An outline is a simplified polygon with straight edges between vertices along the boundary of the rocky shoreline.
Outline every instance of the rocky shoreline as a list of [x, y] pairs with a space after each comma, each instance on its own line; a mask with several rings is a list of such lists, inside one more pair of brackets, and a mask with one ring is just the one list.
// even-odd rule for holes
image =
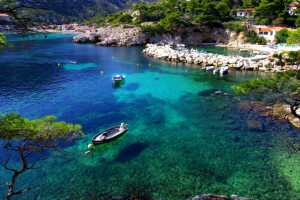
[[[169, 45], [183, 44], [188, 45], [200, 46], [206, 43], [214, 42], [217, 44], [233, 43], [234, 34], [225, 29], [217, 28], [202, 27], [201, 30], [193, 27], [187, 27], [182, 33], [164, 34], [159, 34], [152, 36], [142, 30], [142, 28], [130, 25], [122, 25], [124, 26], [110, 27], [102, 27], [90, 33], [81, 34], [73, 37], [73, 42], [78, 43], [92, 43], [98, 46], [143, 46], [148, 44], [144, 52], [146, 55], [175, 62], [181, 62], [205, 66], [213, 65], [217, 67], [221, 65], [226, 65], [230, 68], [249, 70], [254, 70], [266, 72], [280, 72], [284, 70], [295, 70], [300, 69], [300, 66], [284, 66], [284, 67], [276, 65], [278, 59], [267, 56], [260, 55], [250, 58], [246, 58], [239, 56], [226, 56], [215, 54], [196, 54], [193, 52], [176, 51], [170, 48]], [[251, 45], [255, 50], [263, 47], [255, 47], [255, 45]], [[160, 46], [156, 44], [163, 44], [166, 46]], [[251, 49], [249, 45], [245, 49]], [[275, 53], [271, 50], [271, 54]], [[231, 46], [225, 45], [227, 47]]]
[[145, 55], [160, 59], [163, 59], [174, 62], [181, 62], [191, 64], [201, 65], [202, 67], [209, 66], [214, 66], [216, 67], [224, 65], [228, 65], [229, 68], [237, 69], [252, 70], [258, 70], [265, 71], [264, 67], [265, 63], [262, 61], [256, 62], [252, 62], [248, 59], [241, 56], [226, 56], [217, 54], [209, 53], [202, 53], [190, 51], [180, 51], [172, 49], [169, 45], [161, 46], [154, 44], [147, 44], [145, 49], [142, 51]]
[[106, 27], [102, 27], [98, 29], [93, 32], [81, 34], [77, 36], [73, 37], [73, 42], [78, 43], [94, 43], [98, 46], [139, 46], [144, 45], [148, 43], [160, 43], [172, 45], [180, 44], [193, 45], [199, 46], [207, 42], [224, 43], [229, 40], [228, 35], [225, 30], [220, 28], [216, 28], [202, 27], [201, 30], [197, 28], [193, 27], [188, 27], [184, 29], [182, 33], [176, 32], [169, 34], [157, 34], [153, 36], [143, 31], [141, 27], [138, 27], [130, 25], [121, 25], [123, 26], [111, 27], [113, 26]]
[[97, 32], [87, 33], [78, 35], [73, 37], [73, 42], [78, 43], [95, 43], [96, 46], [132, 46], [145, 45], [149, 39], [149, 35], [145, 33], [143, 33], [140, 27], [135, 27], [127, 25], [122, 27], [115, 27], [101, 28], [97, 29]]
[[[291, 113], [291, 110], [289, 105], [277, 103], [273, 105], [269, 105], [263, 102], [257, 101], [246, 101], [242, 103], [241, 104], [239, 110], [240, 113], [249, 113], [249, 116], [272, 116], [276, 118], [274, 119], [281, 120], [288, 120], [294, 128], [299, 129], [300, 129], [300, 119], [295, 116]], [[251, 118], [247, 119], [248, 128], [251, 130], [259, 131], [263, 131], [264, 129], [262, 123]], [[300, 113], [300, 108], [296, 111], [299, 115]]]

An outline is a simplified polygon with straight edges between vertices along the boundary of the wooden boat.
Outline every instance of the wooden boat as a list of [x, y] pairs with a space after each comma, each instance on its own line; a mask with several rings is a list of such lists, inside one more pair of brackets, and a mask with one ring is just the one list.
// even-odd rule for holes
[[112, 79], [115, 84], [123, 82], [125, 79], [125, 75], [115, 75]]
[[118, 125], [105, 130], [95, 135], [92, 139], [92, 143], [95, 145], [97, 145], [109, 142], [114, 140], [120, 137], [125, 133], [126, 133], [128, 129], [126, 128], [127, 126], [128, 125], [123, 123], [120, 125]]

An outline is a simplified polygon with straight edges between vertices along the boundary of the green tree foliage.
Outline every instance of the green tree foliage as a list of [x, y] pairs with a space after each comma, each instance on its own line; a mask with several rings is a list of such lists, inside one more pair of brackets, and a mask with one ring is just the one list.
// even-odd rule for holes
[[258, 0], [244, 0], [242, 1], [243, 3], [243, 7], [246, 8], [253, 8], [257, 6], [258, 6], [260, 1]]
[[300, 44], [300, 28], [297, 28], [296, 31], [291, 31], [290, 33], [290, 37], [288, 37], [286, 41], [288, 45], [289, 44]]
[[1, 33], [0, 34], [0, 51], [1, 53], [4, 47], [4, 45], [5, 47], [7, 43], [6, 40], [5, 36]]
[[178, 10], [177, 12], [173, 12], [169, 14], [167, 14], [166, 18], [160, 20], [160, 23], [163, 28], [167, 31], [173, 31], [175, 30], [179, 27], [180, 23], [180, 16], [182, 15]]
[[290, 32], [285, 28], [283, 29], [282, 29], [277, 33], [279, 34], [275, 36], [278, 43], [285, 43], [286, 39], [290, 36]]
[[93, 24], [96, 23], [98, 25], [104, 25], [105, 23], [105, 19], [97, 16], [90, 19], [90, 20], [85, 23], [89, 24]]
[[221, 18], [223, 18], [228, 17], [230, 12], [230, 8], [226, 2], [222, 1], [218, 3], [217, 4], [215, 7], [216, 10], [219, 14]]
[[246, 30], [248, 31], [244, 31], [244, 35], [248, 38], [244, 41], [247, 43], [256, 44], [256, 43], [260, 45], [265, 45], [266, 43], [266, 42], [265, 38], [261, 36], [259, 37], [258, 37], [256, 32], [253, 30]]
[[298, 51], [292, 51], [288, 52], [288, 57], [284, 60], [290, 65], [300, 65], [300, 50]]
[[127, 14], [123, 14], [121, 15], [115, 20], [112, 22], [119, 23], [131, 23], [133, 18], [131, 15]]
[[290, 17], [287, 10], [285, 9], [286, 7], [290, 2], [290, 0], [261, 0], [260, 4], [256, 7], [255, 8], [255, 16], [261, 17], [262, 20], [265, 20], [262, 23], [266, 24], [266, 19], [270, 20], [269, 21], [268, 23], [272, 22], [275, 23], [276, 23], [276, 19], [279, 18], [283, 17], [284, 19], [284, 23], [294, 23], [295, 21], [296, 20], [290, 21], [291, 19], [288, 20], [286, 19]]
[[243, 32], [247, 30], [247, 28], [240, 22], [227, 22], [223, 23], [223, 26], [231, 31], [233, 31], [237, 33]]
[[296, 21], [295, 24], [297, 27], [300, 27], [300, 16], [299, 16]]
[[261, 100], [268, 103], [273, 104], [278, 101], [282, 103], [290, 105], [291, 113], [296, 117], [300, 118], [296, 111], [300, 106], [300, 80], [299, 73], [295, 72], [285, 71], [287, 72], [277, 73], [271, 78], [265, 79], [261, 78], [257, 78], [252, 80], [244, 81], [238, 86], [234, 84], [232, 87], [235, 91], [237, 95], [245, 94], [253, 97], [257, 100]]
[[260, 6], [255, 7], [255, 15], [258, 15], [263, 18], [274, 19], [276, 15], [277, 6], [275, 2], [273, 1], [266, 0], [262, 0], [260, 4], [258, 5]]
[[[0, 115], [0, 149], [2, 153], [0, 161], [0, 165], [5, 169], [13, 173], [11, 180], [5, 184], [8, 186], [8, 193], [6, 199], [8, 200], [13, 196], [27, 192], [30, 188], [23, 190], [15, 191], [14, 187], [17, 177], [21, 174], [30, 169], [36, 169], [38, 162], [53, 157], [62, 156], [63, 150], [61, 146], [75, 140], [81, 136], [84, 136], [80, 125], [68, 124], [64, 122], [55, 122], [56, 118], [53, 116], [47, 116], [43, 118], [34, 120], [29, 120], [20, 116], [18, 113], [10, 113], [8, 114]], [[15, 164], [18, 157], [20, 164]], [[55, 154], [48, 154], [52, 152], [58, 152]], [[47, 154], [43, 155], [42, 153], [47, 151]]]
[[283, 55], [281, 54], [274, 54], [273, 57], [277, 58], [280, 60], [276, 62], [276, 65], [278, 65], [282, 67], [286, 64], [285, 63], [283, 60]]
[[284, 24], [284, 17], [279, 17], [274, 20], [272, 22], [273, 25], [280, 25]]
[[1, 0], [0, 3], [0, 13], [9, 15], [13, 21], [9, 22], [16, 30], [26, 32], [30, 32], [35, 31], [29, 27], [33, 26], [37, 26], [41, 24], [41, 21], [37, 19], [37, 18], [34, 14], [38, 13], [37, 12], [45, 11], [47, 10], [41, 7], [41, 2], [43, 1], [37, 0], [26, 1], [6, 0]]
[[266, 25], [270, 24], [269, 23], [269, 19], [267, 18], [262, 19], [260, 20], [261, 24]]

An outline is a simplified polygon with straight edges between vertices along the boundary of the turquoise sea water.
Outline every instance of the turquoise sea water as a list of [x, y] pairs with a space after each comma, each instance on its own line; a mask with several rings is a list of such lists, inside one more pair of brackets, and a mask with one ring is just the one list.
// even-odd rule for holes
[[[92, 155], [69, 154], [68, 157], [46, 160], [42, 168], [24, 173], [17, 179], [16, 190], [31, 186], [31, 190], [15, 199], [94, 199], [99, 198], [106, 199], [112, 196], [139, 195], [148, 195], [154, 198], [175, 200], [186, 199], [204, 193], [212, 193], [220, 195], [237, 195], [257, 199], [280, 199], [293, 200], [300, 199], [300, 179], [299, 154], [291, 155], [286, 148], [285, 138], [292, 138], [297, 132], [286, 122], [273, 122], [267, 119], [239, 112], [241, 101], [239, 97], [218, 95], [213, 91], [222, 90], [234, 94], [230, 86], [246, 79], [268, 75], [255, 72], [233, 71], [227, 76], [221, 77], [199, 70], [194, 66], [179, 64], [173, 64], [144, 56], [141, 52], [144, 47], [97, 47], [70, 43], [71, 36], [56, 34], [51, 38], [26, 41], [20, 41], [13, 36], [7, 36], [15, 48], [6, 50], [6, 54], [0, 54], [0, 113], [18, 112], [23, 116], [31, 119], [40, 118], [46, 115], [55, 115], [58, 120], [81, 124], [86, 137], [68, 146], [71, 151], [85, 152], [94, 134], [109, 127], [124, 122], [129, 125], [127, 134], [109, 144], [97, 146]], [[247, 119], [261, 121], [266, 129], [262, 132], [248, 130]], [[118, 87], [113, 86], [111, 78], [114, 74], [126, 74], [126, 82]], [[0, 173], [1, 183], [9, 179], [10, 173], [1, 168]], [[4, 185], [0, 185], [0, 198], [4, 197], [7, 189]]]

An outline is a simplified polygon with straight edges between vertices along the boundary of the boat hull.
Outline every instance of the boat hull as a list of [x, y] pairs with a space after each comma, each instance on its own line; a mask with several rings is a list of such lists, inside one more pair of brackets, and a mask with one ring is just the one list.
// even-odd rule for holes
[[100, 139], [102, 140], [97, 139], [99, 136], [104, 134], [105, 133], [110, 131], [111, 130], [115, 129], [120, 128], [120, 125], [116, 126], [115, 126], [111, 128], [105, 130], [97, 134], [92, 138], [92, 142], [95, 146], [98, 145], [110, 142], [117, 139], [126, 133], [129, 130], [126, 128], [122, 130], [124, 131], [122, 131], [118, 134], [113, 137], [105, 139]]
[[113, 78], [113, 82], [116, 84], [121, 83], [123, 83], [125, 79], [119, 80], [114, 80]]
[[125, 80], [125, 75], [117, 75], [112, 78], [112, 79], [115, 85], [116, 84], [120, 84], [124, 82]]

